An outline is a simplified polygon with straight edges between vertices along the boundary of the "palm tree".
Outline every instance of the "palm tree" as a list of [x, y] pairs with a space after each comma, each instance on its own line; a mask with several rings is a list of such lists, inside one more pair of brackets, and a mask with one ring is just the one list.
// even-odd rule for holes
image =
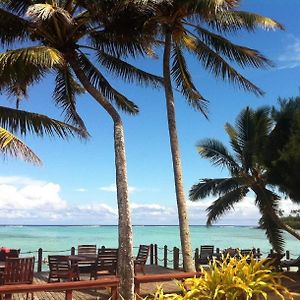
[[[15, 82], [28, 86], [39, 81], [52, 70], [56, 75], [55, 82], [54, 99], [57, 105], [63, 108], [67, 120], [83, 128], [84, 124], [76, 110], [76, 95], [84, 88], [92, 97], [106, 111], [113, 121], [114, 129], [114, 142], [117, 194], [119, 217], [119, 259], [118, 270], [120, 277], [120, 292], [125, 299], [133, 299], [134, 274], [133, 270], [132, 229], [129, 202], [123, 124], [116, 107], [130, 114], [138, 114], [138, 108], [134, 103], [112, 87], [103, 74], [104, 70], [111, 72], [130, 82], [136, 82], [156, 86], [160, 78], [139, 70], [123, 60], [129, 55], [133, 56], [145, 53], [146, 44], [140, 40], [139, 28], [131, 21], [136, 14], [138, 6], [127, 1], [67, 0], [56, 1], [20, 0], [0, 0], [0, 43], [10, 49], [23, 44], [23, 48], [8, 50], [0, 54], [0, 91]], [[76, 81], [75, 76], [79, 79], [80, 84]]]
[[235, 84], [240, 87], [257, 95], [262, 95], [263, 91], [245, 78], [235, 69], [229, 63], [234, 62], [242, 68], [249, 66], [259, 68], [271, 65], [270, 61], [257, 51], [231, 42], [223, 36], [229, 33], [244, 29], [252, 31], [257, 27], [282, 29], [281, 25], [272, 19], [255, 14], [236, 10], [241, 2], [236, 0], [172, 0], [168, 1], [157, 1], [154, 17], [147, 21], [145, 28], [158, 29], [158, 36], [164, 38], [163, 73], [168, 123], [176, 193], [184, 267], [186, 271], [194, 271], [194, 265], [190, 240], [188, 216], [184, 192], [182, 171], [176, 121], [174, 96], [172, 86], [172, 79], [175, 86], [194, 109], [201, 112], [207, 117], [207, 102], [198, 90], [192, 80], [185, 58], [187, 52], [194, 56], [201, 62], [204, 69], [217, 77]]
[[251, 191], [255, 194], [255, 203], [261, 214], [260, 224], [266, 230], [266, 234], [273, 248], [278, 252], [283, 252], [284, 241], [282, 235], [282, 229], [287, 231], [295, 237], [300, 240], [300, 234], [287, 225], [283, 223], [280, 217], [279, 203], [280, 197], [269, 184], [267, 170], [263, 162], [263, 153], [268, 141], [270, 133], [274, 125], [270, 117], [268, 108], [260, 108], [255, 111], [249, 108], [245, 108], [238, 116], [236, 122], [235, 127], [227, 123], [225, 129], [229, 137], [231, 146], [234, 154], [231, 154], [227, 149], [220, 141], [213, 139], [202, 140], [197, 146], [199, 154], [204, 158], [210, 160], [213, 165], [228, 169], [230, 177], [214, 179], [203, 178], [198, 184], [193, 185], [190, 191], [190, 200], [194, 201], [205, 198], [210, 195], [219, 197], [207, 208], [208, 216], [206, 225], [211, 225], [227, 212], [233, 209], [234, 205], [244, 199], [247, 194]]
[[[55, 120], [43, 115], [28, 112], [9, 108], [0, 106], [0, 124], [2, 127], [0, 127], [0, 151], [5, 157], [8, 155], [15, 157], [34, 164], [40, 165], [43, 163], [39, 158], [27, 145], [14, 135], [14, 133], [21, 133], [21, 135], [27, 135], [29, 132], [42, 137], [44, 135], [57, 136], [64, 139], [75, 134], [83, 138], [87, 138], [88, 136], [87, 132], [62, 122]], [[9, 128], [9, 130], [5, 129], [3, 127]]]

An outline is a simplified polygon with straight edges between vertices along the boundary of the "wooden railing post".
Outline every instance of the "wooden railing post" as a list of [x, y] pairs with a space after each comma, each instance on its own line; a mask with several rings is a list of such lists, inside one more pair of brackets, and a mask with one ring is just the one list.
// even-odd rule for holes
[[153, 265], [154, 263], [154, 258], [153, 255], [154, 257], [153, 248], [153, 244], [150, 244], [150, 264]]
[[290, 251], [288, 250], [286, 250], [286, 259], [289, 260], [290, 258]]
[[168, 252], [167, 245], [165, 245], [164, 248], [164, 267], [167, 268], [168, 264], [168, 257], [167, 259]]
[[71, 255], [75, 255], [75, 247], [71, 247]]
[[173, 250], [173, 266], [174, 270], [180, 269], [179, 268], [179, 249], [176, 247], [174, 247]]
[[155, 261], [155, 265], [158, 265], [158, 248], [156, 243], [154, 246], [154, 251]]
[[65, 294], [65, 300], [72, 300], [72, 290], [67, 290]]
[[194, 259], [196, 271], [198, 268], [199, 254], [199, 248], [196, 248], [195, 251]]
[[43, 255], [43, 250], [44, 249], [40, 248], [38, 250], [38, 260], [37, 271], [40, 272], [42, 271], [42, 267]]

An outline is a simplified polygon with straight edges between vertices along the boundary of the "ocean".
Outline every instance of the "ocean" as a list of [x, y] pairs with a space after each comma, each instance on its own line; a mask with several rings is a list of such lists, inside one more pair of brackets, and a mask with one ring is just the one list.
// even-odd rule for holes
[[[117, 247], [118, 236], [117, 238], [118, 226], [17, 226], [0, 226], [0, 246], [5, 247], [21, 249], [21, 253], [26, 254], [29, 252], [35, 253], [40, 247], [44, 250], [46, 255], [47, 251], [51, 253], [63, 251], [68, 252], [74, 245], [75, 249], [80, 244], [97, 244], [98, 247], [104, 246], [109, 247]], [[194, 249], [203, 245], [213, 245], [221, 249], [232, 247], [241, 249], [260, 248], [263, 256], [267, 255], [271, 248], [263, 230], [254, 227], [242, 226], [213, 226], [208, 228], [205, 226], [191, 226], [191, 231], [192, 245]], [[175, 246], [180, 248], [179, 230], [178, 226], [133, 226], [134, 238], [134, 246], [137, 247], [141, 244], [156, 244], [161, 248], [166, 244], [170, 250]], [[284, 237], [286, 242], [285, 249], [290, 251], [291, 257], [298, 257], [300, 254], [300, 242], [285, 232]]]

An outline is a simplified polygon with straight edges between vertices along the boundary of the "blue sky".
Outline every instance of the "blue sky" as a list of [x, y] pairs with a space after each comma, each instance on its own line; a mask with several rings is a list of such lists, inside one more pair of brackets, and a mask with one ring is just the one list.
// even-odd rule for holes
[[[43, 167], [36, 167], [24, 162], [11, 159], [0, 160], [0, 213], [1, 223], [16, 224], [117, 224], [114, 159], [112, 132], [112, 123], [109, 117], [93, 100], [87, 93], [78, 99], [78, 110], [83, 118], [92, 137], [89, 141], [81, 141], [77, 139], [63, 140], [29, 136], [24, 139], [43, 161]], [[224, 131], [225, 122], [234, 122], [236, 115], [246, 106], [276, 105], [278, 97], [287, 97], [299, 95], [300, 55], [300, 28], [299, 24], [300, 0], [244, 0], [241, 9], [254, 12], [274, 18], [285, 26], [286, 31], [270, 31], [258, 30], [254, 33], [243, 32], [231, 38], [233, 41], [260, 51], [275, 63], [276, 67], [266, 70], [247, 69], [242, 73], [265, 91], [266, 95], [260, 98], [214, 78], [202, 69], [200, 64], [190, 58], [188, 63], [195, 82], [200, 91], [209, 101], [209, 121], [189, 107], [180, 95], [176, 94], [177, 121], [184, 175], [186, 193], [198, 179], [227, 175], [224, 171], [214, 168], [197, 154], [195, 146], [198, 141], [204, 138], [217, 138], [227, 143]], [[113, 86], [123, 92], [140, 106], [140, 114], [135, 117], [122, 115], [124, 122], [129, 182], [134, 224], [177, 224], [174, 187], [166, 119], [165, 103], [163, 90], [155, 90], [126, 84], [117, 78], [110, 78]], [[62, 119], [61, 111], [55, 107], [51, 98], [54, 79], [50, 76], [44, 81], [30, 89], [28, 99], [21, 103], [21, 109], [46, 114], [54, 118]], [[258, 216], [250, 195], [232, 214], [219, 221], [223, 224], [255, 224]], [[190, 220], [192, 224], [205, 224], [205, 209], [213, 199], [206, 199], [196, 204], [189, 203], [190, 211]], [[139, 67], [157, 74], [161, 74], [161, 60], [149, 59], [136, 62]], [[1, 95], [0, 105], [11, 106], [11, 102]], [[282, 200], [285, 207], [291, 207], [289, 200]]]

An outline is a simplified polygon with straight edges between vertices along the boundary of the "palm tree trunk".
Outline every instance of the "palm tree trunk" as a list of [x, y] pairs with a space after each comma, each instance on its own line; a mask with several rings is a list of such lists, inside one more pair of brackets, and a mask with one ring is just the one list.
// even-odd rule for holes
[[163, 59], [163, 66], [164, 84], [166, 101], [168, 122], [169, 135], [170, 141], [174, 176], [176, 195], [178, 212], [180, 231], [181, 244], [183, 259], [184, 271], [195, 271], [195, 264], [194, 264], [192, 251], [189, 226], [188, 213], [184, 192], [183, 183], [183, 175], [177, 133], [175, 111], [175, 106], [170, 73], [170, 58], [172, 38], [171, 34], [167, 28], [165, 35], [165, 45]]
[[116, 175], [117, 197], [119, 221], [118, 227], [119, 231], [119, 246], [118, 269], [118, 273], [120, 277], [120, 295], [125, 299], [134, 299], [134, 277], [133, 254], [132, 226], [131, 221], [130, 207], [128, 193], [127, 170], [126, 163], [125, 146], [123, 126], [120, 116], [113, 106], [91, 85], [88, 79], [80, 67], [78, 62], [77, 55], [73, 53], [69, 58], [69, 62], [81, 83], [89, 93], [107, 112], [111, 117], [114, 123], [114, 139], [115, 161]]

